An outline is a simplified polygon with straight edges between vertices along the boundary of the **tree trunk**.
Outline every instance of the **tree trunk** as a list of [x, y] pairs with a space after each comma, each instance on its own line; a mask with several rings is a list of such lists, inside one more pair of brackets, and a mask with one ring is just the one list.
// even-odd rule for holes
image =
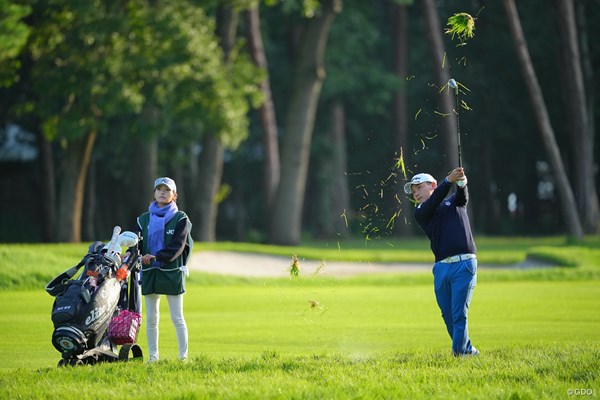
[[127, 206], [129, 210], [127, 218], [133, 225], [136, 217], [147, 210], [149, 205], [153, 200], [153, 186], [154, 182], [158, 177], [158, 140], [156, 137], [148, 138], [136, 137], [132, 141], [131, 164], [131, 175], [128, 180], [131, 186], [129, 188], [131, 193], [127, 201]]
[[577, 35], [575, 12], [572, 0], [554, 0], [557, 11], [559, 31], [561, 39], [561, 51], [564, 69], [563, 77], [568, 77], [568, 79], [560, 79], [565, 95], [564, 99], [567, 113], [567, 129], [571, 136], [573, 163], [575, 195], [581, 220], [587, 233], [595, 233], [600, 219], [600, 213], [595, 183], [593, 150], [594, 146], [593, 136], [588, 126], [588, 116], [583, 73]]
[[96, 132], [94, 129], [82, 138], [69, 141], [69, 145], [65, 152], [65, 157], [59, 195], [57, 233], [58, 242], [81, 242], [81, 227], [86, 178], [96, 137]]
[[56, 197], [56, 182], [52, 148], [51, 144], [43, 134], [38, 134], [38, 146], [40, 150], [41, 174], [41, 195], [39, 199], [41, 204], [43, 219], [43, 224], [42, 240], [45, 242], [52, 242], [56, 241], [57, 202]]
[[[124, 139], [121, 144], [122, 148], [118, 151], [110, 154], [109, 158], [93, 160], [90, 169], [96, 168], [96, 183], [88, 180], [87, 187], [94, 187], [95, 199], [87, 197], [86, 204], [89, 208], [96, 201], [94, 216], [94, 235], [92, 239], [104, 238], [112, 232], [113, 225], [119, 225], [124, 230], [133, 230], [136, 226], [136, 218], [142, 213], [148, 211], [149, 204], [153, 201], [153, 183], [158, 177], [158, 140], [155, 135], [147, 136], [136, 134], [127, 135], [124, 124], [115, 124], [108, 128], [123, 132]], [[106, 184], [110, 185], [112, 181], [107, 181], [107, 174], [103, 165], [111, 162], [114, 157], [126, 158], [126, 169], [121, 169], [116, 183], [120, 189], [115, 197], [111, 188], [111, 195], [106, 196], [107, 189]], [[139, 119], [150, 125], [155, 124], [159, 112], [156, 108], [146, 107]], [[187, 189], [187, 186], [176, 180], [178, 187]], [[108, 202], [112, 198], [117, 198], [117, 206]], [[180, 197], [177, 204], [183, 209], [180, 205]], [[92, 170], [89, 176], [93, 176]]]
[[332, 108], [332, 129], [328, 131], [327, 145], [329, 150], [321, 162], [320, 170], [316, 173], [318, 181], [315, 198], [319, 199], [318, 215], [319, 233], [324, 239], [344, 236], [349, 230], [346, 222], [351, 216], [348, 178], [346, 174], [347, 166], [346, 132], [345, 125], [345, 109], [341, 103], [335, 103]]
[[[394, 11], [394, 37], [395, 41], [394, 54], [394, 69], [397, 76], [402, 80], [403, 84], [399, 91], [395, 93], [394, 100], [394, 116], [395, 132], [396, 156], [399, 157], [408, 154], [408, 125], [407, 110], [406, 81], [408, 74], [408, 32], [407, 5], [393, 5]], [[406, 210], [400, 210], [399, 218], [396, 219], [395, 228], [395, 233], [405, 236], [411, 232], [411, 227], [403, 221], [409, 209], [407, 206]], [[400, 196], [404, 195], [403, 187], [409, 177], [403, 176], [401, 170], [395, 171], [397, 175], [395, 192]], [[392, 209], [396, 209], [401, 206], [395, 200]]]
[[531, 100], [536, 122], [551, 165], [554, 172], [563, 216], [569, 235], [578, 239], [583, 238], [583, 230], [578, 215], [574, 196], [564, 166], [560, 152], [543, 98], [542, 92], [537, 79], [525, 40], [514, 0], [503, 0], [511, 33], [524, 78]]
[[200, 156], [199, 171], [196, 190], [196, 194], [193, 221], [194, 238], [199, 241], [212, 242], [216, 241], [216, 226], [218, 205], [215, 201], [217, 193], [221, 183], [223, 168], [223, 146], [219, 140], [213, 135], [206, 135], [203, 144]]
[[[577, 1], [576, 4], [576, 15], [579, 34], [581, 53], [583, 75], [584, 79], [584, 87], [588, 88], [593, 87], [594, 75], [594, 69], [592, 63], [589, 44], [588, 29], [586, 19], [586, 2]], [[595, 143], [595, 121], [594, 117], [595, 93], [592, 89], [586, 92], [588, 117], [587, 116], [589, 134], [591, 138], [591, 148], [594, 149]]]
[[394, 96], [394, 110], [395, 136], [395, 142], [398, 149], [406, 149], [408, 135], [407, 112], [407, 103], [405, 83], [408, 73], [408, 67], [407, 36], [408, 32], [407, 21], [407, 6], [403, 5], [394, 5], [394, 37], [395, 41], [394, 54], [394, 69], [397, 76], [402, 80], [403, 84], [401, 88]]
[[282, 156], [281, 177], [273, 212], [272, 222], [270, 226], [270, 242], [278, 244], [296, 245], [300, 242], [302, 213], [306, 183], [311, 142], [317, 106], [323, 82], [325, 78], [324, 64], [323, 60], [329, 31], [336, 14], [341, 11], [342, 0], [327, 0], [322, 2], [322, 14], [310, 20], [307, 25], [300, 44], [300, 50], [293, 77], [294, 83], [285, 125], [285, 134], [282, 141]]
[[333, 172], [334, 177], [333, 182], [333, 189], [330, 204], [331, 214], [333, 218], [332, 225], [336, 233], [341, 233], [348, 230], [345, 219], [342, 218], [342, 214], [347, 214], [350, 209], [350, 193], [347, 173], [347, 159], [346, 128], [345, 123], [346, 119], [344, 106], [340, 103], [335, 103], [333, 109], [333, 128], [331, 131], [333, 135], [332, 140], [334, 153], [333, 158], [334, 167]]
[[[581, 59], [584, 82], [584, 87], [593, 87], [594, 75], [594, 69], [590, 52], [588, 29], [586, 18], [586, 2], [577, 1], [575, 5], [576, 7], [576, 15], [579, 41], [581, 50]], [[595, 140], [595, 121], [594, 117], [595, 103], [595, 90], [586, 91], [588, 118], [587, 117], [589, 134], [592, 139], [592, 148], [594, 148]]]
[[[444, 68], [444, 56], [446, 53], [443, 41], [443, 33], [440, 24], [440, 19], [437, 11], [437, 7], [434, 0], [422, 0], [422, 9], [425, 21], [426, 34], [430, 49], [435, 79], [439, 89], [448, 83], [450, 76], [448, 69]], [[440, 128], [444, 140], [445, 162], [443, 166], [443, 170], [450, 170], [458, 166], [457, 143], [457, 115], [453, 110], [455, 106], [455, 102], [454, 91], [450, 90], [446, 93], [442, 93], [439, 97], [439, 106], [443, 114], [447, 115], [442, 121]], [[455, 77], [458, 82], [461, 78]]]
[[[593, 87], [594, 79], [594, 70], [591, 59], [588, 35], [588, 29], [586, 19], [586, 9], [587, 3], [579, 1], [575, 3], [576, 9], [576, 15], [579, 34], [581, 52], [582, 66], [584, 81], [584, 87], [589, 88]], [[595, 93], [592, 89], [586, 92], [587, 98], [587, 112], [588, 132], [590, 143], [589, 145], [592, 150], [592, 155], [594, 155], [595, 143], [595, 110]], [[595, 233], [600, 234], [600, 223], [597, 222]], [[597, 180], [598, 172], [594, 170], [594, 182], [597, 186]], [[596, 199], [596, 207], [600, 207]], [[598, 197], [598, 191], [596, 190], [596, 197]], [[592, 160], [594, 163], [598, 160]]]
[[[209, 133], [204, 136], [200, 158], [198, 175], [199, 179], [196, 192], [196, 216], [192, 218], [194, 225], [194, 234], [198, 241], [214, 242], [216, 238], [216, 227], [218, 212], [218, 205], [216, 201], [216, 197], [221, 184], [224, 160], [224, 148], [219, 138]], [[220, 39], [226, 63], [228, 61], [230, 52], [234, 45], [239, 17], [239, 14], [230, 7], [223, 6], [218, 10], [217, 33]]]
[[259, 67], [264, 70], [267, 75], [261, 85], [261, 90], [264, 96], [264, 102], [259, 109], [260, 120], [263, 131], [263, 144], [264, 154], [263, 179], [265, 201], [267, 218], [269, 218], [273, 206], [280, 177], [280, 164], [278, 140], [278, 133], [275, 109], [273, 102], [268, 71], [268, 66], [262, 39], [260, 27], [260, 20], [259, 7], [256, 6], [247, 11], [248, 37], [248, 41], [250, 49], [250, 53], [255, 64]]
[[82, 241], [93, 241], [98, 240], [99, 237], [104, 238], [106, 234], [99, 236], [96, 225], [98, 205], [96, 190], [97, 184], [97, 164], [93, 156], [90, 161], [85, 189], [84, 207], [82, 213]]

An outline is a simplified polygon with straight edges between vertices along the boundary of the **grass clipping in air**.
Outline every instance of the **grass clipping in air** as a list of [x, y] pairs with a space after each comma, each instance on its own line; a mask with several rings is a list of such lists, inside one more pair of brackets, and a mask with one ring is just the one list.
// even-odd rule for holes
[[294, 254], [292, 257], [292, 263], [290, 267], [290, 277], [293, 278], [298, 278], [299, 276], [300, 271], [299, 262], [297, 255]]
[[452, 35], [452, 40], [456, 35], [463, 44], [466, 40], [471, 38], [474, 36], [475, 24], [475, 18], [467, 13], [457, 13], [448, 18], [447, 26], [449, 26], [444, 33]]

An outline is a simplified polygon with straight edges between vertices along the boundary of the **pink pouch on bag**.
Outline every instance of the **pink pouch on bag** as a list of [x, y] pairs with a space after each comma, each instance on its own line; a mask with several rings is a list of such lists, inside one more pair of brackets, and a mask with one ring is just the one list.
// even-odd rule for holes
[[108, 335], [114, 343], [120, 345], [134, 343], [136, 342], [137, 337], [142, 318], [140, 314], [127, 310], [123, 310], [111, 320], [108, 329]]

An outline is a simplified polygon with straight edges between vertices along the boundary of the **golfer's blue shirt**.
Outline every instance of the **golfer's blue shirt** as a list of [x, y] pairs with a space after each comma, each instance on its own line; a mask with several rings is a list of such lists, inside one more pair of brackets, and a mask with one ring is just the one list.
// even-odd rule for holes
[[468, 193], [467, 186], [457, 188], [456, 193], [446, 198], [452, 185], [445, 179], [434, 191], [429, 199], [416, 207], [414, 211], [414, 217], [419, 225], [429, 238], [431, 243], [431, 248], [437, 262], [454, 255], [470, 253], [476, 254], [476, 249], [467, 213]]

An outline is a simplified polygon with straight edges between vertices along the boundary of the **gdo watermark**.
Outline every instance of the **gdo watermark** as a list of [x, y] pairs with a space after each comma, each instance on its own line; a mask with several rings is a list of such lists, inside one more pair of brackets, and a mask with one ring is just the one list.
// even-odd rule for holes
[[570, 396], [593, 396], [594, 394], [594, 390], [589, 388], [578, 388], [574, 389], [568, 389], [566, 393]]

